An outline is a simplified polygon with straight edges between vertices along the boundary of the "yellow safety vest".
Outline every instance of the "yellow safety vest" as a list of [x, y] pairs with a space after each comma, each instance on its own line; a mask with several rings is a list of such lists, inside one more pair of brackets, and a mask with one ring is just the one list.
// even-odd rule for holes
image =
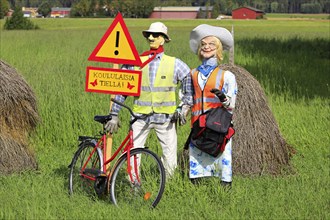
[[[149, 64], [145, 66], [142, 70], [142, 74], [141, 91], [140, 96], [134, 98], [133, 111], [137, 113], [146, 114], [153, 112], [157, 113], [172, 114], [176, 111], [176, 89], [177, 85], [173, 82], [175, 63], [175, 57], [171, 57], [163, 54], [159, 67], [156, 74], [153, 87], [151, 87], [149, 79]], [[144, 56], [140, 58], [143, 64], [148, 58], [148, 56]]]

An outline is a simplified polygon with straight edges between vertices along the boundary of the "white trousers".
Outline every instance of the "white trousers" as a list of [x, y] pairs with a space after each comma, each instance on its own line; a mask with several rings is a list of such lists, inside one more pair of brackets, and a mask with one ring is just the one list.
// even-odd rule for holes
[[143, 120], [137, 120], [133, 125], [133, 131], [134, 147], [144, 147], [147, 138], [149, 133], [150, 133], [151, 129], [155, 130], [158, 140], [162, 148], [162, 154], [161, 159], [163, 163], [167, 176], [172, 176], [177, 165], [177, 136], [175, 123], [167, 122], [163, 124], [156, 124], [152, 123], [147, 125]]

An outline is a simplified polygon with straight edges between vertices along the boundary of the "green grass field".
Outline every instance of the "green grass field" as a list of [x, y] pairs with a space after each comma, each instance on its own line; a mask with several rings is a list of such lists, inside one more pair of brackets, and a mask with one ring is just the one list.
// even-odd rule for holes
[[284, 13], [267, 13], [266, 16], [267, 19], [330, 19], [329, 14], [306, 14], [298, 13], [300, 14]]
[[[330, 219], [329, 207], [330, 135], [329, 85], [330, 55], [330, 32], [329, 20], [257, 20], [253, 21], [211, 20], [162, 20], [168, 27], [172, 42], [165, 46], [166, 53], [180, 58], [193, 68], [199, 64], [198, 58], [189, 50], [189, 34], [194, 27], [203, 23], [222, 26], [229, 29], [234, 25], [235, 47], [235, 63], [245, 68], [258, 79], [265, 91], [271, 108], [284, 137], [298, 152], [291, 160], [297, 174], [277, 177], [270, 176], [244, 177], [234, 174], [233, 187], [230, 193], [225, 192], [219, 185], [217, 180], [211, 179], [198, 187], [192, 185], [186, 177], [182, 178], [179, 172], [167, 183], [163, 197], [155, 210], [132, 210], [129, 206], [117, 208], [107, 200], [95, 200], [77, 195], [71, 198], [67, 194], [68, 166], [76, 149], [78, 135], [92, 135], [100, 129], [99, 125], [92, 120], [95, 114], [107, 114], [109, 110], [109, 95], [84, 92], [86, 66], [104, 66], [111, 67], [111, 64], [103, 64], [87, 61], [87, 59], [111, 23], [113, 19], [32, 19], [42, 29], [31, 31], [6, 31], [1, 29], [0, 35], [1, 39], [0, 58], [16, 68], [24, 77], [35, 92], [38, 100], [39, 111], [42, 120], [35, 133], [31, 135], [30, 141], [35, 150], [39, 168], [37, 172], [24, 172], [7, 176], [0, 176], [0, 219], [187, 219]], [[140, 53], [149, 48], [142, 36], [141, 31], [147, 28], [153, 20], [141, 19], [124, 19], [137, 48]], [[145, 144], [160, 155], [161, 149], [153, 133]], [[189, 127], [185, 126], [179, 129], [179, 146], [180, 152], [188, 134]], [[114, 135], [114, 146], [118, 144], [126, 134], [127, 126], [123, 126], [118, 134]], [[122, 123], [127, 122], [127, 112], [121, 112]], [[4, 20], [0, 20], [0, 27], [4, 25]], [[240, 147], [234, 145], [233, 149]]]

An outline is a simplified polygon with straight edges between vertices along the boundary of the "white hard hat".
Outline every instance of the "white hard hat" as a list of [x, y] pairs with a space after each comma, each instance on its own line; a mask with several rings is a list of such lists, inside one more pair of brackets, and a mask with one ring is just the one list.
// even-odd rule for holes
[[169, 42], [171, 40], [167, 33], [167, 27], [161, 22], [155, 22], [151, 24], [148, 30], [146, 30], [142, 31], [143, 36], [147, 38], [149, 36], [148, 33], [159, 33], [163, 34], [165, 38], [165, 42]]

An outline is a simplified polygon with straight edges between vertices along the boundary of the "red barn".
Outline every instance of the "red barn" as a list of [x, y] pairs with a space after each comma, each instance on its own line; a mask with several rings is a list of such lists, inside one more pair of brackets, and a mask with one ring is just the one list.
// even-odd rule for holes
[[60, 18], [69, 17], [70, 15], [71, 8], [64, 8], [54, 7], [56, 8], [51, 8], [51, 12], [50, 17], [53, 18]]
[[170, 6], [167, 6], [163, 7], [155, 7], [149, 18], [166, 19], [194, 19], [199, 18], [210, 19], [211, 17], [211, 13], [213, 9], [213, 6], [197, 7], [190, 7]]
[[263, 18], [263, 16], [265, 13], [261, 10], [255, 8], [249, 7], [241, 7], [232, 10], [232, 19], [254, 19]]
[[155, 7], [149, 18], [166, 19], [196, 19], [200, 10], [200, 7]]

